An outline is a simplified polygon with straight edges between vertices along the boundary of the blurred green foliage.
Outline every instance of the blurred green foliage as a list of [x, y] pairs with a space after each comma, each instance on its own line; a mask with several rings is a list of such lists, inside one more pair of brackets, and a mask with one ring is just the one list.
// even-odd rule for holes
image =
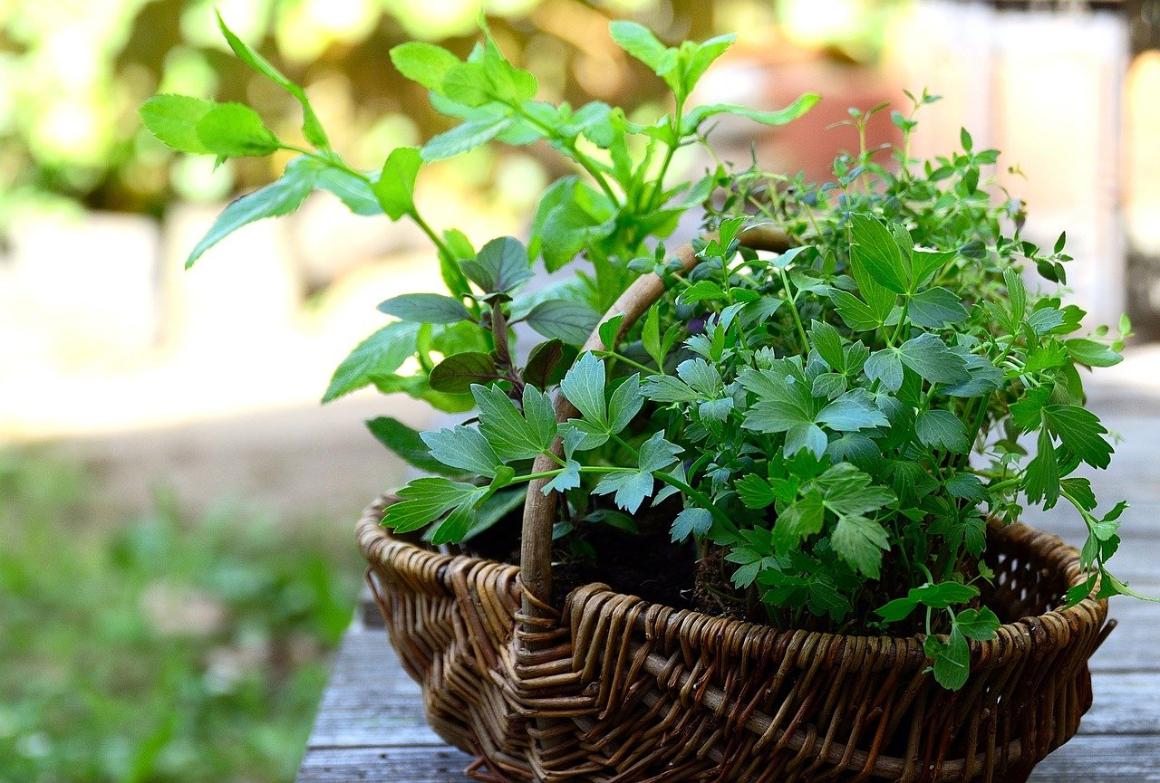
[[85, 504], [85, 484], [78, 471], [44, 459], [0, 455], [0, 723], [0, 782], [15, 783], [62, 781], [282, 781], [293, 779], [327, 675], [326, 654], [336, 645], [349, 621], [359, 572], [349, 536], [337, 536], [329, 527], [280, 525], [250, 516], [219, 514], [189, 523], [162, 497], [153, 513], [128, 525], [105, 524]]

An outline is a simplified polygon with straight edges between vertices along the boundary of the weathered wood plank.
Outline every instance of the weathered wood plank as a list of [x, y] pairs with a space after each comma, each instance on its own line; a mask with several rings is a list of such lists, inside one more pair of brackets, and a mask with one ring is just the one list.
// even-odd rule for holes
[[[417, 748], [359, 748], [345, 749], [319, 748], [308, 750], [297, 783], [345, 783], [349, 781], [363, 781], [367, 783], [461, 783], [468, 780], [462, 773], [470, 758], [456, 751], [421, 747]], [[1141, 783], [1160, 780], [1160, 745], [1154, 735], [1105, 735], [1077, 737], [1047, 758], [1036, 769], [1030, 780], [1042, 783], [1060, 783], [1064, 781], [1082, 781], [1086, 783]]]

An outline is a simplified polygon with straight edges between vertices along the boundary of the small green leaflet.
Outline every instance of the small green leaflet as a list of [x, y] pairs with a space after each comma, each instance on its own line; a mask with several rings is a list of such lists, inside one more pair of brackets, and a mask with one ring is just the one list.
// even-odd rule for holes
[[930, 383], [952, 384], [961, 383], [969, 379], [964, 358], [951, 351], [941, 339], [932, 333], [926, 332], [903, 343], [899, 348], [899, 358], [904, 364]]
[[959, 297], [944, 287], [936, 287], [921, 292], [910, 298], [908, 314], [910, 319], [914, 324], [927, 328], [941, 328], [949, 324], [958, 323], [966, 319], [968, 314]]
[[495, 116], [484, 119], [466, 121], [446, 132], [432, 138], [423, 146], [421, 153], [423, 160], [430, 162], [449, 158], [469, 151], [484, 144], [498, 136], [512, 126], [512, 119], [504, 116]]
[[209, 152], [224, 157], [259, 157], [271, 154], [281, 148], [281, 142], [265, 125], [259, 115], [249, 107], [238, 103], [220, 103], [212, 106], [197, 122], [195, 128], [198, 139]]
[[897, 622], [909, 616], [919, 604], [935, 609], [945, 609], [956, 604], [966, 603], [978, 595], [978, 589], [974, 586], [952, 581], [944, 581], [933, 584], [929, 583], [909, 590], [906, 597], [894, 599], [875, 611], [888, 622]]
[[556, 434], [557, 426], [550, 398], [544, 393], [529, 385], [524, 387], [522, 414], [511, 399], [497, 386], [472, 385], [471, 391], [479, 410], [480, 430], [497, 455], [504, 460], [531, 459], [550, 449]]
[[448, 511], [452, 511], [454, 529], [462, 527], [461, 537], [469, 527], [470, 513], [474, 506], [488, 496], [490, 488], [477, 486], [444, 478], [421, 478], [411, 482], [397, 492], [400, 501], [387, 507], [382, 523], [400, 534], [421, 528], [437, 519]]
[[970, 659], [967, 642], [960, 630], [956, 627], [952, 627], [952, 631], [945, 642], [935, 637], [928, 637], [924, 643], [924, 650], [933, 663], [933, 671], [936, 681], [943, 687], [952, 691], [960, 690], [968, 679]]
[[451, 394], [465, 394], [470, 392], [472, 385], [478, 384], [485, 385], [493, 382], [499, 377], [493, 356], [489, 353], [474, 351], [465, 351], [449, 356], [433, 368], [429, 375], [429, 382], [432, 389]]
[[560, 388], [565, 397], [572, 403], [586, 420], [595, 424], [606, 425], [608, 421], [605, 397], [605, 370], [604, 363], [592, 353], [585, 353], [573, 364], [560, 384]]
[[510, 293], [532, 277], [527, 251], [523, 244], [513, 237], [501, 237], [490, 241], [482, 247], [475, 259], [460, 261], [461, 268], [468, 278], [487, 294]]
[[854, 215], [851, 220], [854, 245], [852, 252], [855, 263], [865, 269], [871, 278], [880, 285], [897, 294], [907, 293], [909, 289], [909, 270], [904, 266], [902, 253], [890, 231], [881, 223], [875, 219], [860, 215]]
[[959, 418], [948, 410], [921, 410], [916, 419], [916, 432], [921, 443], [929, 447], [957, 453], [966, 453], [970, 447], [965, 426]]
[[681, 511], [674, 520], [671, 527], [671, 539], [675, 542], [680, 542], [685, 540], [691, 535], [699, 537], [708, 533], [712, 526], [712, 515], [708, 510], [695, 507], [688, 507]]
[[619, 507], [630, 513], [636, 513], [644, 499], [652, 494], [654, 485], [654, 473], [666, 469], [675, 463], [682, 449], [664, 439], [664, 432], [657, 432], [640, 447], [640, 457], [637, 470], [616, 472], [605, 475], [593, 490], [594, 494], [614, 494], [614, 502]]
[[144, 126], [158, 139], [171, 148], [181, 152], [196, 154], [211, 154], [212, 152], [198, 137], [196, 129], [198, 123], [216, 104], [212, 101], [182, 95], [166, 94], [158, 94], [148, 99], [141, 107], [139, 111]]
[[741, 117], [769, 126], [777, 126], [786, 124], [802, 116], [812, 109], [821, 100], [817, 93], [804, 93], [783, 109], [763, 111], [735, 104], [711, 104], [694, 107], [685, 116], [682, 126], [682, 134], [687, 135], [695, 133], [698, 127], [707, 119], [714, 116], [725, 114]]
[[327, 137], [302, 87], [292, 82], [262, 56], [250, 47], [230, 30], [219, 13], [215, 11], [220, 30], [231, 48], [238, 57], [256, 72], [268, 78], [287, 92], [298, 101], [303, 110], [304, 119], [302, 127], [303, 134], [307, 141], [316, 147], [324, 149], [330, 146]]
[[454, 427], [433, 432], [425, 432], [421, 434], [422, 441], [428, 447], [431, 457], [452, 468], [493, 478], [502, 463], [481, 431], [460, 425]]
[[378, 179], [372, 186], [373, 192], [384, 213], [392, 220], [397, 220], [405, 215], [414, 213], [415, 207], [413, 198], [415, 183], [422, 160], [418, 149], [410, 147], [400, 147], [393, 150], [385, 161]]
[[852, 567], [867, 577], [874, 579], [879, 579], [883, 552], [890, 549], [889, 535], [885, 528], [876, 521], [857, 514], [840, 516], [830, 540], [835, 552]]
[[442, 86], [448, 72], [461, 62], [454, 54], [439, 46], [425, 42], [413, 41], [394, 46], [390, 51], [390, 58], [397, 69], [407, 78], [420, 84], [429, 90], [438, 92], [442, 90]]
[[575, 300], [546, 300], [535, 305], [525, 318], [528, 324], [540, 334], [549, 338], [555, 338], [572, 345], [583, 345], [596, 327], [599, 320], [599, 314], [586, 304]]
[[416, 351], [416, 340], [420, 326], [414, 323], [396, 322], [383, 327], [359, 344], [337, 368], [322, 399], [323, 404], [356, 390], [372, 384], [377, 376], [385, 376], [393, 373]]

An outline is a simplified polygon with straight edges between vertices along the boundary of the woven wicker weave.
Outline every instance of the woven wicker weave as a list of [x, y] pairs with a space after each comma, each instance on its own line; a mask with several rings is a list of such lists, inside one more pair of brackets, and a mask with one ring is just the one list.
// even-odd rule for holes
[[[662, 781], [737, 781], [747, 783], [838, 780], [963, 781], [1020, 781], [1036, 763], [1074, 735], [1092, 697], [1088, 660], [1110, 629], [1106, 602], [1088, 599], [1071, 608], [1055, 608], [1062, 591], [1082, 580], [1077, 552], [1054, 536], [1020, 525], [990, 528], [988, 561], [996, 570], [996, 588], [988, 602], [1004, 616], [1024, 618], [1001, 626], [994, 641], [970, 644], [972, 676], [961, 692], [946, 692], [933, 681], [919, 638], [864, 637], [779, 629], [657, 605], [595, 583], [572, 590], [558, 610], [539, 597], [551, 596], [550, 531], [555, 505], [533, 485], [525, 511], [520, 567], [471, 557], [443, 555], [392, 536], [379, 525], [387, 497], [369, 507], [357, 527], [360, 546], [369, 563], [368, 578], [405, 669], [422, 685], [428, 721], [441, 738], [478, 757], [468, 772], [483, 781], [590, 781], [602, 783], [650, 783]], [[664, 290], [659, 278], [643, 276], [608, 313], [625, 313], [625, 330]], [[750, 233], [744, 242], [774, 248], [779, 237]], [[561, 398], [556, 411], [562, 419], [575, 414]], [[689, 247], [681, 253], [687, 267], [696, 262]]]

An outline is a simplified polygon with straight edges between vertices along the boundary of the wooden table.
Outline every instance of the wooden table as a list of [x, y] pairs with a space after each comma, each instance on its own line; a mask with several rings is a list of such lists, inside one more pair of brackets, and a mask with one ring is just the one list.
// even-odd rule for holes
[[[424, 723], [419, 687], [402, 671], [373, 606], [361, 609], [342, 645], [298, 774], [299, 783], [379, 782], [384, 783], [462, 783], [469, 756], [444, 744]], [[1160, 781], [1160, 606], [1118, 597], [1112, 601], [1112, 615], [1121, 623], [1092, 660], [1094, 705], [1084, 718], [1079, 735], [1040, 764], [1030, 780], [1086, 783]], [[1123, 497], [1134, 505], [1123, 517], [1124, 542], [1113, 564], [1118, 576], [1149, 595], [1160, 595], [1160, 407], [1152, 400], [1099, 404], [1098, 409], [1108, 428], [1125, 436], [1125, 442], [1118, 444], [1112, 473], [1089, 472], [1103, 507]], [[1030, 513], [1026, 521], [1058, 533], [1074, 544], [1082, 543], [1082, 521], [1066, 509], [1058, 508], [1048, 514]]]

